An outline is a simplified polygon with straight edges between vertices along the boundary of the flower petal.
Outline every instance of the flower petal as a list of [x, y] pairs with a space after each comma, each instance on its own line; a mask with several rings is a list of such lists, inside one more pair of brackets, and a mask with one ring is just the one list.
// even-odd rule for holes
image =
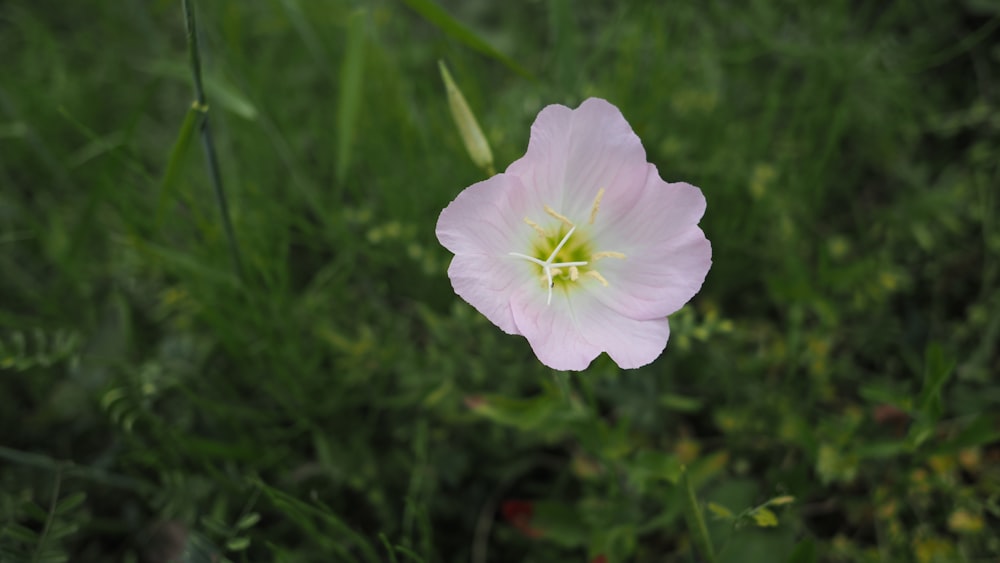
[[587, 220], [599, 190], [605, 189], [607, 199], [635, 197], [643, 187], [646, 175], [646, 155], [640, 141], [618, 109], [604, 100], [592, 98], [585, 101], [575, 110], [559, 105], [549, 105], [540, 112], [531, 128], [531, 135], [526, 154], [507, 168], [507, 173], [518, 176], [528, 189], [537, 208], [547, 205], [574, 221], [583, 222]]
[[505, 332], [512, 334], [519, 334], [510, 311], [510, 297], [519, 285], [530, 282], [537, 284], [525, 262], [510, 257], [508, 252], [528, 247], [532, 230], [523, 223], [524, 208], [528, 199], [524, 187], [516, 177], [500, 174], [464, 189], [440, 214], [436, 229], [438, 241], [455, 255], [448, 269], [449, 278], [456, 293]]
[[629, 247], [637, 244], [643, 246], [662, 243], [679, 233], [698, 224], [706, 209], [706, 201], [701, 189], [684, 182], [668, 183], [661, 179], [655, 165], [648, 164], [644, 166], [645, 181], [641, 191], [636, 197], [624, 198], [607, 197], [602, 200], [601, 210], [596, 217], [594, 225], [594, 237], [604, 244]]
[[624, 317], [614, 310], [599, 303], [595, 304], [579, 312], [578, 317], [586, 328], [586, 336], [588, 340], [601, 346], [618, 366], [624, 369], [635, 369], [651, 363], [661, 355], [665, 348], [670, 334], [668, 318], [659, 318], [647, 320], [638, 320]]
[[515, 293], [511, 301], [511, 309], [518, 332], [526, 338], [534, 353], [543, 364], [553, 369], [579, 371], [585, 369], [602, 351], [601, 347], [593, 344], [583, 337], [573, 311], [572, 302], [565, 293], [557, 291], [553, 296], [551, 304], [546, 304], [546, 293], [535, 288], [526, 287]]
[[525, 188], [516, 177], [505, 174], [498, 174], [488, 179], [477, 183], [462, 191], [440, 214], [436, 228], [436, 235], [441, 244], [456, 255], [469, 254], [504, 256], [515, 249], [528, 247], [531, 230], [524, 225], [525, 209], [529, 199]]
[[480, 255], [456, 255], [449, 266], [448, 274], [455, 292], [478, 311], [508, 334], [520, 334], [511, 311], [511, 297], [522, 287], [530, 283], [537, 292], [538, 280], [531, 275], [531, 270], [519, 262], [508, 257], [498, 258]]
[[525, 337], [542, 363], [554, 369], [579, 371], [587, 368], [594, 358], [602, 352], [607, 352], [614, 362], [624, 369], [638, 368], [654, 361], [664, 351], [669, 335], [668, 319], [637, 320], [626, 317], [579, 288], [554, 294], [551, 305], [545, 305], [545, 297], [538, 297], [538, 292], [525, 287], [525, 291], [518, 291], [512, 299], [512, 310], [517, 328]]
[[678, 310], [698, 292], [711, 266], [711, 245], [697, 224], [705, 210], [705, 199], [699, 189], [686, 183], [669, 184], [660, 179], [654, 167], [650, 165], [647, 184], [633, 209], [608, 209], [608, 214], [596, 225], [595, 238], [601, 247], [596, 250], [612, 250], [625, 253], [626, 259], [606, 259], [594, 265], [610, 283], [606, 291], [595, 291], [595, 298], [624, 315], [635, 319], [646, 320], [664, 317]]
[[683, 235], [677, 237], [667, 246], [656, 249], [656, 255], [649, 254], [642, 260], [632, 260], [640, 255], [634, 251], [626, 260], [606, 260], [598, 263], [598, 269], [610, 285], [602, 291], [595, 289], [597, 299], [621, 314], [637, 320], [653, 319], [670, 315], [686, 304], [700, 289], [711, 266], [711, 247], [700, 228], [694, 227]]

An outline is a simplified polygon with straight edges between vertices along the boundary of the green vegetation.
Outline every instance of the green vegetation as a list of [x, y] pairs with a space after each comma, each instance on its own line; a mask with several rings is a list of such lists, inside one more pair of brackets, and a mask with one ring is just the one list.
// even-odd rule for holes
[[[1000, 4], [986, 0], [894, 2], [702, 2], [198, 0], [195, 9], [207, 107], [196, 107], [181, 0], [5, 0], [0, 9], [0, 561], [466, 562], [711, 561], [723, 562], [992, 561], [1000, 557], [1000, 255]], [[450, 256], [434, 239], [436, 215], [460, 190], [484, 176], [467, 155], [450, 112], [437, 61], [444, 60], [491, 143], [497, 170], [523, 154], [531, 121], [542, 106], [602, 96], [622, 109], [665, 179], [698, 184], [709, 199], [703, 227], [714, 246], [714, 266], [701, 293], [674, 317], [666, 354], [649, 367], [623, 373], [605, 356], [582, 374], [553, 373], [539, 364], [523, 339], [503, 334], [453, 294], [445, 272]], [[201, 140], [207, 116], [233, 233], [228, 233]]]

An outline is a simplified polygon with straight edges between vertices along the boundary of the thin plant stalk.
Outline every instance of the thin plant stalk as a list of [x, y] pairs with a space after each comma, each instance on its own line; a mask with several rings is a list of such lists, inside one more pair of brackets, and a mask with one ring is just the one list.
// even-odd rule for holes
[[56, 508], [59, 497], [62, 474], [61, 467], [56, 473], [55, 477], [54, 488], [48, 512], [34, 552], [32, 558], [32, 563], [37, 563], [42, 560], [42, 557], [48, 536], [51, 530], [55, 516]]
[[682, 471], [680, 484], [683, 489], [684, 499], [684, 512], [688, 527], [694, 543], [701, 555], [703, 560], [708, 563], [715, 563], [716, 559], [714, 551], [702, 511], [689, 478], [688, 470], [685, 466]]
[[196, 99], [193, 107], [202, 113], [199, 127], [201, 139], [210, 176], [223, 224], [224, 229], [229, 245], [231, 256], [237, 274], [242, 280], [243, 270], [239, 249], [232, 224], [227, 201], [223, 188], [222, 179], [208, 116], [208, 105], [203, 86], [201, 70], [200, 52], [198, 40], [196, 18], [192, 0], [183, 0], [183, 5], [186, 21], [188, 45]]

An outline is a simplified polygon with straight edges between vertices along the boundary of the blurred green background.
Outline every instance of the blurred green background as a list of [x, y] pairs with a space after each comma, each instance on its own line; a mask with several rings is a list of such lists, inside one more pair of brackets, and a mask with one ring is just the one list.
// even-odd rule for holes
[[[0, 15], [0, 561], [644, 562], [996, 561], [1000, 556], [1000, 303], [997, 187], [1000, 176], [1000, 7], [996, 0], [671, 2], [423, 0], [199, 0], [195, 4], [212, 131], [242, 270], [238, 275], [201, 145], [181, 0], [3, 1]], [[670, 319], [673, 333], [664, 356], [646, 368], [623, 372], [604, 356], [581, 374], [555, 374], [537, 362], [523, 338], [506, 336], [453, 294], [445, 272], [450, 256], [433, 237], [438, 212], [464, 187], [485, 177], [468, 158], [448, 108], [436, 61], [445, 60], [483, 126], [501, 169], [524, 153], [533, 116], [545, 105], [602, 96], [621, 108], [664, 178], [698, 184], [709, 201], [702, 225], [713, 245], [714, 266], [700, 295]]]

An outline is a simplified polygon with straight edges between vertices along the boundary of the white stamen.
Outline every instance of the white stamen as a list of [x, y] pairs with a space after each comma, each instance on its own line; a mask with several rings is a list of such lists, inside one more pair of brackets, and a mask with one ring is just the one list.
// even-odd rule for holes
[[591, 255], [591, 261], [597, 261], [604, 258], [610, 258], [625, 259], [626, 255], [623, 253], [615, 251], [601, 251]]
[[557, 219], [563, 223], [568, 227], [575, 228], [573, 223], [565, 216], [557, 212], [549, 206], [545, 204], [544, 211], [551, 216]]
[[585, 273], [586, 276], [592, 277], [598, 281], [602, 286], [607, 287], [610, 285], [605, 278], [596, 270], [591, 270]]
[[537, 223], [533, 221], [526, 217], [525, 216], [524, 222], [533, 228], [538, 234], [544, 238], [548, 236], [544, 229]]
[[592, 208], [589, 219], [589, 224], [593, 224], [595, 220], [597, 214], [599, 210], [601, 201], [605, 193], [605, 188], [600, 188], [598, 192], [592, 205]]

